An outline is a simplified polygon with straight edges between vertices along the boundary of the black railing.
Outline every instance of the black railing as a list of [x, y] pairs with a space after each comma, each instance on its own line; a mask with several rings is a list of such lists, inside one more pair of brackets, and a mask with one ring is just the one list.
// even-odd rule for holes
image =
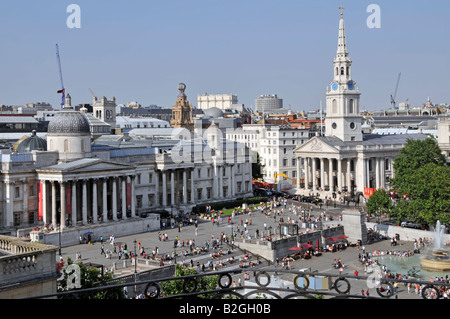
[[[112, 299], [119, 298], [118, 289], [124, 289], [132, 286], [140, 288], [143, 299], [161, 299], [188, 298], [206, 296], [211, 299], [240, 299], [271, 298], [279, 299], [328, 298], [364, 299], [371, 298], [398, 298], [398, 289], [395, 284], [403, 284], [420, 285], [422, 299], [441, 299], [443, 290], [450, 288], [450, 283], [443, 281], [430, 282], [406, 279], [375, 278], [368, 276], [359, 276], [344, 274], [337, 274], [289, 270], [279, 270], [275, 269], [239, 269], [224, 271], [210, 272], [179, 277], [169, 277], [154, 279], [133, 281], [86, 289], [73, 289], [49, 295], [44, 295], [33, 298], [57, 298], [61, 299], [70, 298], [83, 298], [83, 294], [98, 292], [103, 292], [103, 299]], [[161, 288], [162, 283], [179, 279], [182, 283], [182, 293], [165, 297]], [[217, 288], [205, 291], [198, 291], [199, 280], [209, 276], [217, 276]], [[371, 281], [377, 294], [369, 296], [355, 291], [357, 282], [361, 283], [362, 280]], [[245, 272], [252, 273], [254, 280], [251, 285], [246, 279], [242, 285], [233, 286], [233, 276], [241, 275]], [[285, 277], [290, 279], [291, 287], [271, 287], [272, 279]], [[314, 280], [320, 279], [330, 284], [321, 289], [315, 289], [309, 284]]]

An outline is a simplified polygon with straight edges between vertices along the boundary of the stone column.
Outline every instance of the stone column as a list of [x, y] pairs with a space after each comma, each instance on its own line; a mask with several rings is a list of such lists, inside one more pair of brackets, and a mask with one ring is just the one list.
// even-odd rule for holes
[[223, 198], [223, 171], [224, 167], [223, 166], [219, 166], [219, 186], [218, 184], [219, 190], [219, 197], [222, 198]]
[[126, 212], [127, 214], [127, 204], [126, 206], [127, 199], [126, 186], [127, 178], [126, 176], [122, 176], [121, 178], [122, 180], [122, 219], [126, 219], [127, 217]]
[[366, 175], [365, 173], [366, 179], [366, 187], [370, 187], [370, 158], [367, 158], [366, 161]]
[[314, 156], [312, 159], [311, 157], [312, 165], [312, 182], [313, 192], [316, 192], [317, 183], [316, 170], [317, 170], [316, 165], [316, 159]]
[[42, 189], [42, 209], [43, 219], [44, 225], [49, 223], [49, 217], [47, 213], [47, 209], [48, 205], [47, 200], [47, 184], [45, 180], [43, 180], [41, 181]]
[[71, 202], [72, 210], [72, 226], [77, 226], [77, 197], [76, 193], [77, 193], [76, 189], [76, 185], [77, 181], [73, 179], [72, 184], [72, 195], [71, 193], [72, 199], [72, 204]]
[[183, 203], [186, 204], [187, 204], [187, 174], [185, 168], [182, 173], [183, 175]]
[[342, 190], [342, 159], [338, 158], [340, 159], [337, 159], [338, 169], [337, 180], [338, 184], [338, 188], [341, 192]]
[[232, 164], [230, 167], [231, 186], [231, 195], [234, 197], [236, 193], [236, 189], [235, 168], [235, 164]]
[[[14, 182], [10, 180], [6, 181], [5, 180], [6, 192], [6, 199], [5, 197], [6, 203], [6, 219], [6, 227], [11, 227], [13, 226], [14, 206]], [[52, 214], [53, 225], [56, 226], [56, 211], [54, 215], [53, 215]]]
[[61, 181], [63, 182], [60, 182], [60, 222], [61, 230], [62, 230], [67, 227], [65, 225], [66, 215], [66, 201], [65, 186], [65, 182]]
[[130, 178], [131, 182], [131, 216], [134, 217], [136, 216], [136, 201], [135, 184], [135, 178], [136, 178], [133, 174]]
[[170, 173], [171, 179], [170, 184], [171, 182], [171, 206], [174, 206], [175, 204], [175, 172], [174, 170], [171, 170], [171, 175]]
[[323, 191], [325, 186], [324, 179], [325, 181], [324, 174], [324, 159], [322, 158], [320, 158], [320, 187], [321, 187]]
[[308, 162], [308, 157], [304, 157], [303, 160], [304, 160], [303, 165], [305, 173], [304, 184], [304, 189], [307, 190], [308, 190], [309, 186], [309, 174], [308, 169], [309, 171]]
[[351, 191], [351, 159], [349, 158], [347, 158], [347, 168], [346, 181], [347, 191]]
[[328, 161], [329, 163], [329, 177], [328, 175], [329, 181], [329, 191], [333, 192], [333, 159], [330, 158]]
[[385, 158], [380, 158], [380, 188], [386, 189], [385, 180], [385, 171], [386, 173], [385, 164]]
[[103, 221], [106, 221], [107, 219], [108, 212], [107, 193], [107, 186], [108, 180], [109, 179], [105, 178], [103, 180], [103, 189], [102, 194], [103, 200], [102, 198], [103, 204], [102, 202], [103, 206]]
[[375, 189], [379, 189], [380, 187], [380, 167], [379, 158], [377, 157], [374, 158], [375, 164]]
[[82, 180], [82, 221], [83, 225], [87, 225], [88, 224], [87, 217], [87, 210], [88, 206], [87, 201], [87, 180]]
[[94, 179], [92, 181], [92, 209], [93, 219], [93, 223], [96, 224], [98, 223], [98, 204], [97, 195], [98, 197], [97, 190], [97, 181], [98, 180]]
[[297, 185], [296, 189], [298, 190], [300, 189], [301, 179], [301, 158], [299, 157], [296, 158], [296, 163]]
[[160, 186], [159, 188], [160, 175], [158, 171], [155, 171], [155, 179], [156, 177], [155, 186], [155, 207], [156, 207], [160, 206], [160, 200], [159, 202], [160, 196]]
[[112, 180], [112, 210], [113, 220], [116, 221], [118, 220], [117, 215], [117, 184], [116, 177], [113, 177]]
[[166, 171], [162, 171], [162, 185], [163, 191], [162, 189], [163, 197], [163, 206], [166, 207], [167, 205], [167, 186], [166, 175]]
[[57, 216], [56, 199], [56, 188], [55, 181], [51, 181], [52, 187], [52, 223], [55, 229], [56, 229], [57, 221]]
[[214, 173], [213, 180], [213, 198], [217, 198], [219, 197], [218, 190], [218, 172], [218, 168], [215, 162], [213, 165], [213, 175]]

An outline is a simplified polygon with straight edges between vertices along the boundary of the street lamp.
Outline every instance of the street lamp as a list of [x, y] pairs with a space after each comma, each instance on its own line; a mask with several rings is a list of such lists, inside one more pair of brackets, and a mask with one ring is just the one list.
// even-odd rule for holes
[[136, 275], [137, 271], [137, 261], [136, 246], [137, 242], [136, 239], [133, 241], [134, 245], [134, 260], [135, 272], [134, 272]]

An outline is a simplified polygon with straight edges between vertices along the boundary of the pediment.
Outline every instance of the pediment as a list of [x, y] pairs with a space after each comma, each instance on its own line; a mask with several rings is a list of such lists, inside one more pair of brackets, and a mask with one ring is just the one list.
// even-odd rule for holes
[[339, 150], [335, 148], [335, 147], [316, 137], [313, 137], [307, 142], [301, 145], [294, 150], [294, 153], [299, 154], [297, 155], [304, 153], [310, 154], [325, 153], [338, 154]]
[[48, 171], [58, 171], [64, 173], [83, 173], [97, 171], [113, 171], [120, 170], [133, 169], [134, 167], [130, 165], [99, 159], [80, 159], [82, 160], [71, 161], [73, 162], [62, 163], [42, 168], [39, 170]]

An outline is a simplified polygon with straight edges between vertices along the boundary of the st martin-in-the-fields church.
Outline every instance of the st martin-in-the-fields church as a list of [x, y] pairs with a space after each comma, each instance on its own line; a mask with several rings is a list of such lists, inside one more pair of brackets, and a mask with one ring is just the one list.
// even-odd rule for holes
[[343, 15], [341, 10], [341, 17], [339, 23], [339, 33], [337, 53], [333, 63], [334, 80], [327, 86], [326, 97], [325, 135], [311, 138], [308, 142], [296, 148], [295, 152], [297, 160], [297, 193], [314, 193], [321, 191], [330, 194], [336, 191], [346, 191], [363, 192], [368, 196], [374, 189], [389, 188], [389, 180], [394, 177], [393, 162], [402, 147], [406, 144], [408, 139], [426, 139], [427, 135], [419, 134], [382, 135], [370, 134], [362, 134], [362, 118], [360, 114], [360, 91], [352, 77], [352, 62], [349, 56], [347, 48]]

